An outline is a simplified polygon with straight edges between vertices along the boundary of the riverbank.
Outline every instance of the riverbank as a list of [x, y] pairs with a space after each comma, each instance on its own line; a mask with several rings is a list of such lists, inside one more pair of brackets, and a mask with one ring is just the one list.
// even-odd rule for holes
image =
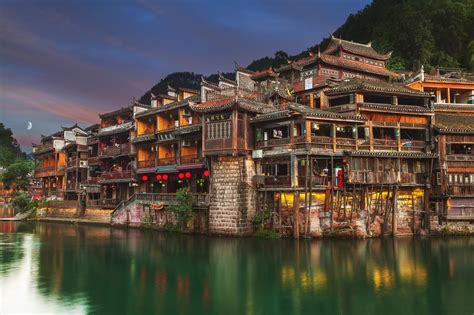
[[[180, 231], [173, 224], [173, 219], [171, 215], [165, 211], [161, 212], [155, 217], [144, 220], [133, 221], [132, 224], [117, 224], [112, 220], [113, 211], [100, 209], [87, 209], [81, 216], [75, 208], [58, 209], [54, 208], [44, 208], [37, 211], [35, 215], [25, 219], [27, 221], [50, 222], [57, 222], [75, 224], [128, 227], [137, 229], [170, 230]], [[474, 235], [474, 225], [469, 222], [446, 222], [440, 225], [436, 218], [432, 218], [431, 223], [431, 230], [421, 229], [414, 233], [404, 231], [394, 235], [390, 233], [362, 233], [357, 230], [357, 225], [340, 225], [334, 224], [332, 232], [329, 226], [316, 235], [300, 235], [304, 238], [315, 239], [327, 238], [356, 239], [373, 238], [391, 236], [435, 235], [448, 236], [470, 236]], [[256, 228], [247, 236], [256, 236], [266, 238], [292, 237], [292, 235], [268, 228]], [[203, 221], [203, 217], [197, 216], [192, 224], [186, 229], [186, 233], [207, 234], [220, 235], [215, 233], [209, 233]]]

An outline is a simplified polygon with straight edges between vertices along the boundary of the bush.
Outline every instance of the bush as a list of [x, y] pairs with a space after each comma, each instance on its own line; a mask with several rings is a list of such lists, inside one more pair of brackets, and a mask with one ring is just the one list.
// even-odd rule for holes
[[256, 212], [252, 220], [252, 224], [256, 227], [258, 226], [262, 227], [270, 220], [271, 216], [271, 211], [269, 210], [262, 210], [264, 211], [260, 211]]
[[192, 209], [193, 201], [192, 195], [187, 187], [185, 188], [181, 188], [177, 190], [176, 196], [174, 200], [176, 204], [170, 206], [170, 210], [174, 213], [176, 217], [177, 223], [184, 230], [187, 225], [194, 219], [194, 214]]
[[255, 231], [254, 236], [263, 238], [272, 239], [279, 239], [280, 237], [279, 233], [276, 232], [272, 230], [268, 230], [261, 227], [260, 227]]
[[33, 203], [31, 202], [31, 198], [25, 193], [24, 192], [14, 193], [12, 200], [12, 205], [14, 209], [20, 212], [24, 212], [28, 211], [33, 208]]

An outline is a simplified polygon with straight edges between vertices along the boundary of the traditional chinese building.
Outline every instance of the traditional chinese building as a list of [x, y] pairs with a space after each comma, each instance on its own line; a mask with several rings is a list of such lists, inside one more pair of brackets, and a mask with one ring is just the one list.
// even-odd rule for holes
[[52, 197], [60, 199], [67, 198], [76, 199], [79, 187], [79, 183], [83, 181], [87, 173], [87, 164], [80, 164], [80, 161], [87, 161], [87, 132], [75, 124], [74, 126], [67, 128], [63, 126], [62, 130], [48, 136], [42, 136], [41, 144], [37, 145], [33, 145], [33, 155], [35, 158], [35, 169], [34, 174], [35, 178], [41, 179], [42, 194], [48, 197]]
[[434, 122], [434, 143], [439, 156], [434, 166], [433, 187], [431, 198], [439, 214], [441, 222], [464, 221], [474, 221], [474, 159], [472, 151], [474, 147], [474, 76], [465, 73], [459, 69], [436, 68], [432, 73], [425, 73], [423, 69], [411, 77], [407, 81], [410, 87], [428, 92], [432, 95], [435, 100], [434, 109], [435, 113]]

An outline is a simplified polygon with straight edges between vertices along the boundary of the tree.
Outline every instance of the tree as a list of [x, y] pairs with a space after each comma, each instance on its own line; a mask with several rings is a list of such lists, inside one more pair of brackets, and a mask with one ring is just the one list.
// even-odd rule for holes
[[5, 188], [15, 187], [15, 190], [26, 190], [29, 183], [30, 174], [33, 169], [33, 162], [25, 159], [17, 159], [16, 161], [9, 165], [1, 175], [1, 179]]
[[170, 206], [170, 210], [175, 213], [177, 222], [181, 227], [183, 231], [189, 223], [194, 219], [193, 206], [193, 197], [190, 192], [188, 187], [178, 189], [174, 200], [175, 204]]

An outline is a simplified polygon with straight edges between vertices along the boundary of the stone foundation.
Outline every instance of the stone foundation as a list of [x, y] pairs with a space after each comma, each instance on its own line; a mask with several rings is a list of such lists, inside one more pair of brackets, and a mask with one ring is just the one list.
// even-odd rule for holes
[[211, 177], [209, 217], [209, 233], [214, 234], [239, 235], [245, 235], [252, 232], [252, 226], [251, 221], [255, 212], [256, 204], [256, 195], [255, 190], [252, 185], [252, 180], [255, 173], [254, 161], [249, 158], [228, 156], [220, 157], [211, 161]]

